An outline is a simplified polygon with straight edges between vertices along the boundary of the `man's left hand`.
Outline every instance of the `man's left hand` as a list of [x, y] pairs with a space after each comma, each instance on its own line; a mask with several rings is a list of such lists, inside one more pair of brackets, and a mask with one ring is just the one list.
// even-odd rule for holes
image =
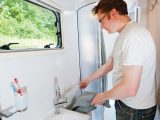
[[100, 93], [96, 95], [92, 101], [91, 105], [92, 104], [93, 105], [98, 105], [96, 104], [101, 105], [105, 102], [105, 97], [104, 93]]

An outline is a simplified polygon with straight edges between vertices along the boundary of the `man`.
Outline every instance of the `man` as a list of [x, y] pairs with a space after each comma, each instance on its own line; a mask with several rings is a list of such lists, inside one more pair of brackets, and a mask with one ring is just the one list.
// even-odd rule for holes
[[127, 4], [122, 0], [100, 0], [97, 6], [93, 9], [94, 14], [96, 14], [100, 24], [102, 28], [106, 30], [110, 33], [119, 32], [119, 35], [114, 46], [112, 53], [109, 58], [107, 63], [105, 64], [99, 69], [84, 79], [80, 84], [80, 88], [83, 89], [87, 87], [90, 82], [100, 77], [113, 70], [113, 88], [107, 91], [96, 95], [92, 102], [93, 105], [102, 104], [106, 100], [111, 99], [115, 100], [116, 118], [118, 120], [154, 120], [155, 115], [156, 111], [155, 88], [155, 76], [156, 52], [154, 43], [150, 34], [148, 30], [137, 23], [131, 21], [128, 15], [127, 8]]

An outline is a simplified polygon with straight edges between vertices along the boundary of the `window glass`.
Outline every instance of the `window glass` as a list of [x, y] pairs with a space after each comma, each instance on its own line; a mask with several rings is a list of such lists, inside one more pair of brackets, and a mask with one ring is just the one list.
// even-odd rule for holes
[[5, 50], [21, 50], [44, 49], [49, 48], [62, 47], [62, 43], [60, 18], [60, 13], [56, 11], [50, 10], [41, 6], [32, 3], [27, 1], [21, 0], [1, 0], [0, 3], [0, 51]]

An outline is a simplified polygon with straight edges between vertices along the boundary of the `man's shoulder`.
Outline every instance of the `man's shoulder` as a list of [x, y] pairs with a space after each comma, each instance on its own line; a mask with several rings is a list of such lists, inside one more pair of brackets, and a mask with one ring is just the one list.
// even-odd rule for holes
[[148, 32], [148, 29], [146, 27], [139, 23], [134, 22], [132, 23], [131, 23], [129, 28], [130, 32], [136, 33], [143, 32]]
[[143, 35], [144, 34], [148, 34], [149, 32], [149, 30], [144, 26], [139, 23], [133, 22], [129, 25], [129, 26], [126, 31], [126, 35], [129, 36], [135, 36], [135, 38], [137, 34], [137, 37]]

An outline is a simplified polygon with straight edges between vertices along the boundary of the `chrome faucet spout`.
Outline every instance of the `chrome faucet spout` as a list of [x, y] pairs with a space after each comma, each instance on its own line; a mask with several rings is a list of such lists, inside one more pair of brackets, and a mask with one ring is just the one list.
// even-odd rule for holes
[[60, 88], [58, 84], [57, 78], [55, 78], [54, 81], [54, 98], [55, 96], [54, 100], [55, 114], [59, 114], [60, 112], [59, 106], [60, 108], [63, 104], [67, 103], [67, 99], [65, 97], [61, 97]]
[[54, 93], [55, 101], [53, 102], [58, 102], [58, 99], [60, 99], [60, 90], [57, 79], [56, 77], [54, 80]]

